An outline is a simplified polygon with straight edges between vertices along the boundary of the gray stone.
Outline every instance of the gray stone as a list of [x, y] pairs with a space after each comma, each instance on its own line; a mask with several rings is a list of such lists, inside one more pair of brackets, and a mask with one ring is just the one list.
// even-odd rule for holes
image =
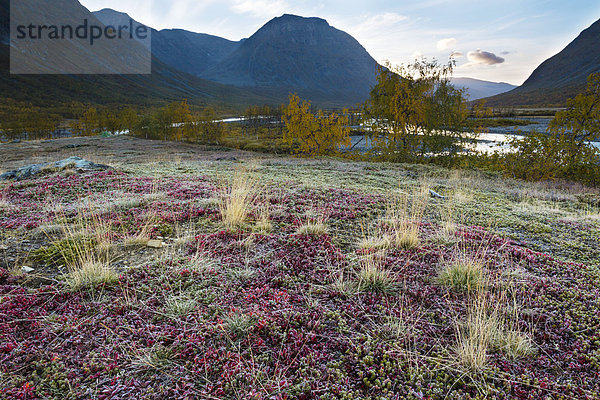
[[147, 242], [147, 247], [152, 248], [162, 248], [163, 246], [163, 242], [160, 240], [151, 240]]
[[79, 157], [72, 157], [51, 163], [30, 164], [12, 171], [10, 171], [0, 175], [0, 180], [20, 180], [27, 179], [46, 171], [58, 171], [70, 168], [84, 171], [105, 170], [110, 168], [110, 166], [93, 163]]

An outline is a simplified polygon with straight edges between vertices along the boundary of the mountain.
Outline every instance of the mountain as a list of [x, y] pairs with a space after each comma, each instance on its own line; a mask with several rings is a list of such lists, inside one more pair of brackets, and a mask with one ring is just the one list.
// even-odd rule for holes
[[325, 20], [318, 18], [305, 18], [293, 15], [286, 14], [268, 22], [247, 40], [243, 41], [235, 51], [201, 75], [204, 78], [226, 84], [249, 88], [255, 88], [258, 92], [278, 97], [286, 97], [289, 92], [297, 92], [300, 96], [323, 104], [338, 105], [351, 105], [366, 100], [375, 81], [378, 64], [358, 42], [348, 34], [332, 27]]
[[0, 3], [0, 45], [9, 45], [10, 29], [10, 11], [9, 0], [2, 0]]
[[492, 96], [509, 91], [515, 88], [517, 86], [502, 82], [498, 83], [469, 78], [464, 78], [458, 77], [456, 78], [451, 78], [451, 82], [456, 88], [466, 88], [468, 100], [472, 101]]
[[567, 99], [574, 96], [583, 90], [586, 84], [587, 77], [592, 73], [600, 71], [600, 52], [598, 46], [600, 39], [600, 19], [584, 31], [564, 49], [559, 53], [545, 61], [539, 66], [521, 86], [507, 93], [488, 99], [488, 105], [518, 105], [533, 106], [554, 105], [558, 106], [564, 105]]
[[[0, 89], [3, 99], [11, 99], [46, 107], [56, 107], [60, 104], [67, 104], [74, 101], [93, 104], [127, 104], [147, 106], [163, 104], [168, 101], [187, 99], [193, 104], [203, 104], [226, 105], [230, 107], [239, 107], [255, 103], [273, 103], [271, 99], [256, 95], [250, 91], [205, 80], [170, 67], [156, 58], [152, 58], [152, 73], [148, 75], [124, 75], [120, 74], [106, 75], [10, 75], [9, 46], [5, 44], [0, 44]], [[94, 21], [95, 17], [76, 0], [36, 0], [40, 9], [44, 2], [48, 3], [54, 18], [59, 12], [58, 18], [68, 19], [76, 16]], [[9, 15], [10, 5], [9, 0], [0, 0], [0, 33], [9, 31]], [[76, 59], [83, 60], [100, 65], [105, 62], [100, 58], [82, 54], [73, 48]]]
[[[152, 55], [169, 66], [211, 81], [239, 87], [284, 103], [290, 92], [297, 92], [300, 96], [315, 101], [318, 105], [333, 106], [349, 106], [367, 99], [370, 90], [375, 81], [377, 63], [357, 41], [346, 33], [331, 27], [325, 20], [318, 18], [305, 18], [287, 14], [270, 21], [249, 38], [236, 42], [215, 36], [177, 29], [163, 30], [152, 30]], [[93, 13], [104, 25], [128, 25], [130, 20], [128, 15], [108, 8]]]
[[[199, 76], [209, 68], [215, 65], [238, 48], [241, 43], [232, 41], [216, 36], [177, 29], [156, 30], [152, 28], [151, 32], [152, 52], [154, 56], [164, 63], [174, 68], [194, 75]], [[132, 20], [134, 28], [140, 24], [127, 14], [110, 9], [104, 9], [92, 13], [105, 25], [117, 26], [122, 25], [128, 26]]]

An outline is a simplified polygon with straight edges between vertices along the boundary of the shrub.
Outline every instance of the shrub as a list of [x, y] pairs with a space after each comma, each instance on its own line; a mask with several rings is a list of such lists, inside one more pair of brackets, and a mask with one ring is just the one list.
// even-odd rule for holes
[[349, 128], [347, 127], [349, 123], [348, 118], [332, 113], [326, 116], [320, 109], [315, 116], [311, 111], [311, 103], [306, 101], [300, 102], [300, 98], [295, 94], [290, 94], [289, 99], [289, 103], [285, 111], [283, 118], [286, 126], [286, 130], [284, 134], [284, 140], [293, 150], [296, 153], [308, 156], [334, 154], [338, 152], [339, 147], [343, 145], [350, 146]]

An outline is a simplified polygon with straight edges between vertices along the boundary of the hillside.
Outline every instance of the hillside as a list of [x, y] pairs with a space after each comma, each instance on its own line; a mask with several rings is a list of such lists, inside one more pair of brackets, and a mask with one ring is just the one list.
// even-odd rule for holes
[[[144, 106], [160, 105], [166, 102], [187, 99], [193, 104], [210, 104], [231, 107], [242, 107], [248, 104], [271, 102], [271, 100], [263, 96], [259, 96], [249, 91], [205, 80], [170, 67], [154, 57], [152, 61], [152, 75], [124, 75], [11, 75], [9, 49], [8, 45], [0, 44], [0, 87], [3, 97], [30, 103], [38, 106], [51, 107], [76, 101], [84, 103], [99, 104], [128, 104]], [[75, 15], [93, 20], [96, 18], [75, 0], [61, 0], [60, 12], [66, 15]], [[0, 0], [0, 15], [5, 17], [0, 21], [0, 26], [4, 29], [9, 26], [8, 14], [9, 0]], [[44, 0], [46, 7], [56, 7], [48, 0]], [[87, 57], [85, 61], [93, 63], [96, 59]], [[51, 12], [57, 12], [57, 8], [53, 8]], [[104, 62], [98, 58], [99, 63]]]
[[[181, 71], [194, 75], [199, 76], [209, 68], [215, 65], [238, 48], [241, 42], [234, 42], [220, 37], [178, 29], [170, 29], [160, 30], [152, 29], [152, 52], [154, 56], [164, 63]], [[93, 13], [104, 25], [129, 25], [130, 15], [110, 9], [104, 9]], [[140, 23], [135, 21], [134, 26]]]
[[600, 71], [600, 52], [597, 45], [600, 41], [600, 19], [585, 30], [562, 51], [542, 63], [521, 86], [509, 92], [488, 99], [488, 105], [553, 106], [563, 106], [567, 99], [574, 96], [584, 88], [588, 76], [592, 73]]
[[[152, 29], [152, 52], [154, 56], [169, 66], [212, 81], [249, 89], [283, 103], [292, 91], [321, 105], [337, 107], [353, 105], [366, 99], [374, 81], [377, 64], [361, 45], [349, 35], [332, 27], [323, 19], [284, 15], [269, 22], [248, 39], [235, 42], [215, 36], [176, 29], [156, 31]], [[94, 13], [105, 24], [128, 23], [130, 16], [107, 8]]]

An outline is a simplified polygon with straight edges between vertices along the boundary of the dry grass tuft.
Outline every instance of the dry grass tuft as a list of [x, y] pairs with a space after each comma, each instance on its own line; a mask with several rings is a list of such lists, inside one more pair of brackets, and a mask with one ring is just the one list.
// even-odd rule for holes
[[91, 288], [101, 284], [110, 284], [116, 282], [118, 278], [117, 274], [110, 267], [106, 261], [102, 261], [93, 257], [86, 259], [81, 259], [74, 265], [69, 266], [70, 271], [66, 279], [67, 285], [74, 291], [86, 288]]
[[477, 260], [467, 257], [462, 257], [445, 265], [438, 275], [438, 281], [444, 285], [460, 291], [471, 291], [479, 288], [484, 284], [483, 267], [482, 263]]
[[328, 233], [328, 228], [326, 222], [326, 218], [322, 215], [316, 210], [308, 210], [306, 213], [306, 221], [296, 229], [296, 234], [303, 235], [309, 235], [316, 236], [323, 235]]
[[498, 328], [498, 320], [495, 312], [491, 312], [486, 301], [480, 298], [475, 301], [470, 307], [467, 314], [466, 320], [463, 325], [456, 328], [456, 343], [455, 352], [458, 363], [472, 372], [479, 372], [484, 368], [487, 362], [488, 350], [497, 334]]
[[427, 205], [429, 196], [429, 187], [425, 182], [408, 194], [402, 194], [394, 198], [388, 203], [385, 217], [382, 222], [386, 225], [391, 232], [388, 235], [392, 246], [398, 247], [404, 249], [411, 249], [419, 246], [420, 240], [419, 226]]
[[176, 296], [172, 296], [166, 299], [165, 304], [165, 314], [172, 316], [181, 316], [186, 315], [190, 313], [195, 309], [198, 304], [198, 300], [189, 297], [184, 295], [180, 295]]
[[245, 170], [235, 170], [230, 184], [225, 187], [222, 192], [223, 194], [219, 206], [223, 224], [228, 228], [233, 229], [238, 228], [245, 223], [252, 208], [252, 202], [256, 194], [256, 189], [257, 181], [253, 178]]
[[375, 237], [373, 236], [364, 238], [358, 243], [358, 247], [362, 249], [388, 249], [392, 247], [392, 238], [387, 235], [383, 235], [385, 236]]
[[239, 312], [234, 312], [224, 317], [223, 320], [225, 330], [229, 333], [238, 336], [243, 336], [247, 335], [254, 326], [255, 320], [252, 316]]
[[313, 235], [315, 236], [327, 234], [328, 230], [327, 226], [324, 223], [308, 222], [298, 227], [295, 234], [304, 235]]
[[268, 234], [272, 232], [273, 228], [270, 218], [270, 210], [268, 200], [260, 207], [259, 217], [256, 223], [254, 230], [255, 231], [261, 234]]
[[509, 329], [507, 330], [498, 330], [494, 339], [494, 343], [496, 347], [507, 355], [513, 360], [518, 358], [530, 356], [536, 354], [536, 349], [530, 336], [517, 330]]
[[361, 258], [360, 263], [361, 267], [358, 273], [358, 289], [361, 291], [367, 291], [379, 293], [392, 293], [395, 289], [395, 281], [389, 272], [382, 265], [381, 261], [377, 255], [370, 255]]
[[336, 292], [343, 297], [349, 298], [357, 294], [359, 289], [357, 284], [353, 281], [345, 276], [342, 270], [336, 278], [330, 285], [332, 290]]

